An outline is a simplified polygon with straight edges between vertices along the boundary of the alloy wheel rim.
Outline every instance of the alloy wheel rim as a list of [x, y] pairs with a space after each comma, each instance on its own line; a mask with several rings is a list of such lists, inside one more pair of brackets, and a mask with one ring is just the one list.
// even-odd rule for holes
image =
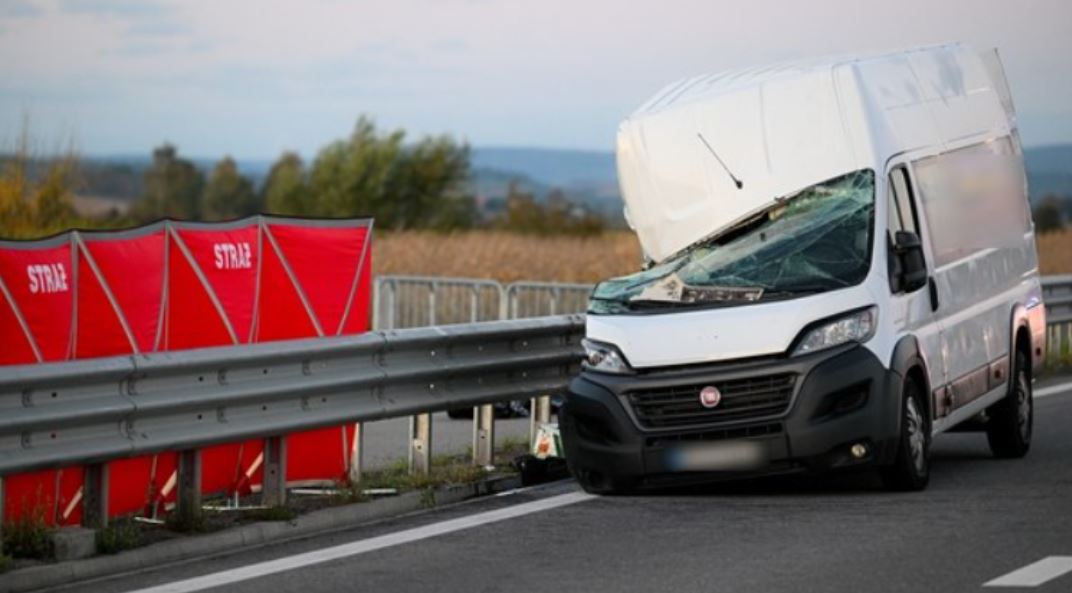
[[917, 472], [921, 475], [925, 470], [925, 443], [926, 437], [923, 425], [922, 417], [914, 398], [908, 398], [906, 407], [907, 435], [913, 464]]
[[1018, 376], [1016, 387], [1017, 415], [1018, 427], [1022, 438], [1025, 442], [1030, 438], [1031, 424], [1031, 406], [1032, 404], [1028, 389], [1025, 387], [1026, 383], [1026, 378], [1022, 372]]

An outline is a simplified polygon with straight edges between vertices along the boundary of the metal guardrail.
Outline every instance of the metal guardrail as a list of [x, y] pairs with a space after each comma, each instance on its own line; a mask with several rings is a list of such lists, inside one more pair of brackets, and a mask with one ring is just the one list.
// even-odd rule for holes
[[[582, 357], [583, 316], [563, 316], [535, 319], [371, 332], [357, 336], [286, 341], [237, 347], [222, 347], [59, 363], [0, 367], [0, 475], [86, 463], [87, 487], [106, 488], [107, 460], [171, 450], [180, 450], [179, 509], [200, 508], [199, 447], [266, 436], [264, 490], [265, 504], [277, 504], [285, 498], [285, 433], [429, 412], [551, 393], [564, 386]], [[415, 434], [411, 454], [416, 471], [427, 472], [431, 454], [429, 425]], [[107, 513], [99, 508], [87, 510], [88, 520], [102, 522]], [[106, 504], [107, 494], [87, 492], [83, 500]], [[490, 463], [490, 457], [475, 459], [480, 464]]]
[[1047, 346], [1048, 358], [1055, 364], [1072, 364], [1072, 275], [1062, 275], [1060, 276], [1046, 276], [1042, 278], [1043, 298], [1047, 312]]
[[1042, 278], [1043, 294], [1043, 299], [1047, 309], [1048, 320], [1053, 323], [1065, 323], [1072, 322], [1072, 275], [1061, 275], [1059, 276], [1046, 276]]

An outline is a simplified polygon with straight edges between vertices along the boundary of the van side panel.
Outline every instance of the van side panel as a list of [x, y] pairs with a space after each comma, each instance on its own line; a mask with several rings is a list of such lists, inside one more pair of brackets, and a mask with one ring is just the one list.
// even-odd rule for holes
[[[949, 408], [954, 410], [987, 393], [987, 369], [1008, 359], [1011, 340], [1010, 314], [1015, 307], [1024, 304], [1033, 283], [1037, 285], [1037, 260], [1030, 221], [1026, 214], [1022, 166], [1009, 141], [1003, 153], [980, 151], [970, 148], [914, 161], [913, 166], [937, 266], [934, 273], [939, 305], [937, 319], [942, 331], [942, 349], [945, 355], [947, 380], [951, 386]], [[988, 171], [997, 178], [987, 179], [978, 175], [978, 171]]]

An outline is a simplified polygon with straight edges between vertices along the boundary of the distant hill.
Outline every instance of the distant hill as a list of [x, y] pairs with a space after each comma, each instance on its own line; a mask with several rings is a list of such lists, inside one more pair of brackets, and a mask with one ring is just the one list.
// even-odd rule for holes
[[596, 185], [612, 183], [616, 184], [617, 177], [614, 153], [607, 151], [590, 151], [559, 149], [528, 148], [478, 147], [472, 149], [471, 161], [474, 168], [519, 172], [532, 179], [551, 186], [564, 187], [576, 185]]
[[1032, 202], [1036, 202], [1047, 194], [1072, 195], [1072, 144], [1058, 144], [1028, 148], [1024, 151], [1030, 192]]
[[[495, 169], [499, 174], [516, 172], [536, 183], [562, 188], [568, 192], [591, 197], [594, 193], [600, 202], [620, 201], [614, 157], [613, 152], [585, 151], [558, 149], [478, 148], [473, 151], [473, 165]], [[1072, 143], [1025, 148], [1025, 160], [1032, 203], [1051, 193], [1072, 196]]]
[[511, 183], [516, 182], [522, 191], [533, 194], [537, 200], [542, 200], [554, 189], [560, 189], [570, 201], [579, 203], [600, 214], [613, 224], [624, 225], [614, 156], [610, 151], [590, 151], [559, 149], [492, 147], [476, 147], [471, 150], [472, 184], [474, 192], [484, 200], [493, 202], [505, 196]]

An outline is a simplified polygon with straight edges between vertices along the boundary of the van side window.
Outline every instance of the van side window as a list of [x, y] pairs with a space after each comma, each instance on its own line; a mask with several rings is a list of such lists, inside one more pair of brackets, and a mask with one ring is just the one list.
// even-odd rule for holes
[[1030, 220], [1025, 213], [1024, 171], [1021, 160], [1008, 137], [1000, 137], [915, 161], [912, 165], [923, 207], [926, 212], [935, 266], [943, 266], [988, 248], [1012, 246], [1022, 242], [1024, 234], [1030, 230]]
[[889, 256], [888, 265], [890, 286], [893, 293], [901, 292], [900, 281], [900, 263], [894, 255], [892, 249], [897, 231], [906, 231], [918, 234], [917, 217], [911, 187], [905, 167], [901, 166], [894, 169], [890, 172], [888, 188], [888, 234]]

